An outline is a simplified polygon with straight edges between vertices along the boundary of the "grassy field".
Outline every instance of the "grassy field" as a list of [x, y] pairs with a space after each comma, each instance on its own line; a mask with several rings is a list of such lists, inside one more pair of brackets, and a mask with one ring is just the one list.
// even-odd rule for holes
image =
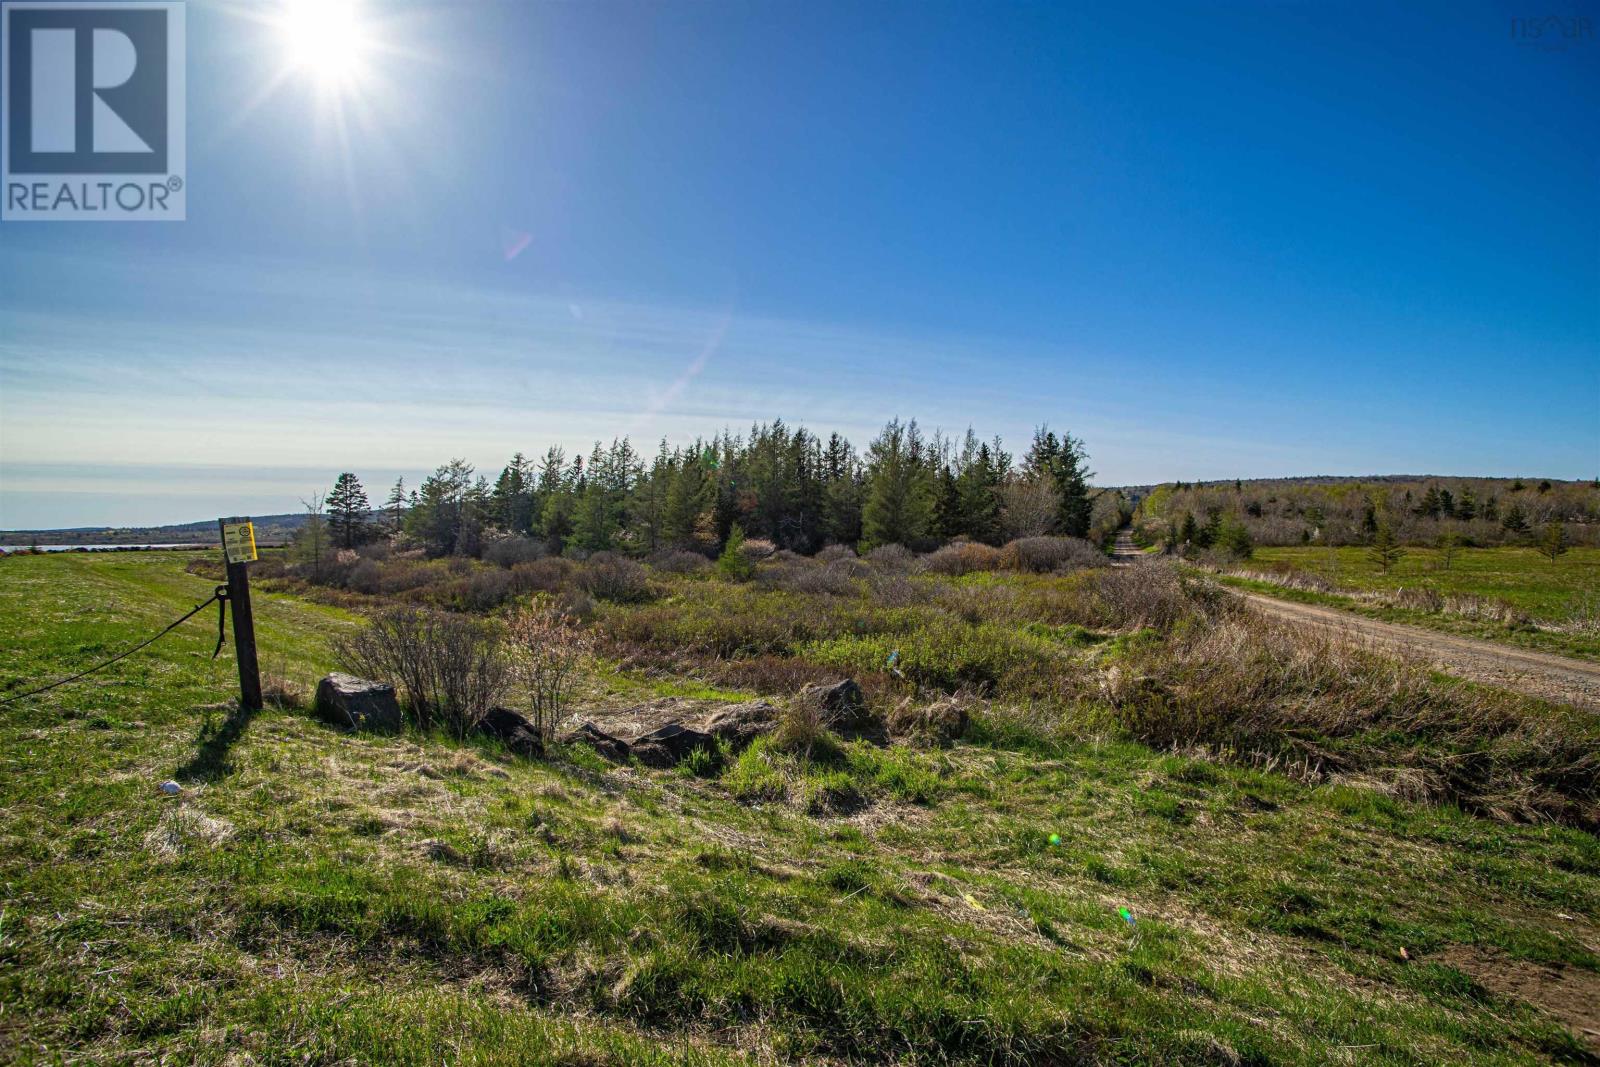
[[[1514, 643], [1564, 654], [1600, 659], [1600, 548], [1574, 546], [1554, 563], [1531, 548], [1509, 547], [1458, 550], [1448, 571], [1437, 549], [1411, 547], [1389, 574], [1382, 573], [1365, 548], [1266, 547], [1257, 549], [1246, 569], [1281, 575], [1309, 574], [1325, 581], [1331, 588], [1286, 590], [1257, 583], [1251, 587], [1268, 593], [1302, 593], [1301, 599], [1354, 609], [1371, 616]], [[1443, 598], [1463, 598], [1465, 605], [1426, 603], [1415, 597], [1401, 594], [1431, 591]], [[1512, 610], [1495, 612], [1497, 605], [1508, 606]]]
[[[584, 748], [520, 762], [483, 743], [341, 734], [294, 710], [231, 713], [232, 659], [210, 660], [215, 615], [205, 613], [152, 648], [85, 682], [0, 711], [0, 1058], [9, 1062], [388, 1063], [901, 1063], [1486, 1064], [1595, 1062], [1596, 1048], [1559, 1020], [1591, 1009], [1600, 983], [1600, 841], [1580, 828], [1498, 822], [1351, 783], [1313, 785], [1264, 768], [1165, 752], [1083, 728], [1051, 729], [986, 704], [968, 741], [947, 749], [836, 743], [801, 759], [761, 742], [701, 775], [604, 764]], [[211, 582], [183, 572], [186, 555], [22, 557], [0, 561], [0, 692], [76, 669], [152, 632], [210, 593]], [[272, 595], [257, 610], [264, 664], [307, 684], [332, 663], [328, 640], [353, 624], [345, 611]], [[991, 634], [993, 668], [1034, 680], [1030, 657], [1116, 657], [1165, 638], [1048, 627], [1014, 639]], [[597, 662], [586, 698], [664, 693], [714, 700], [737, 695], [737, 684]], [[867, 664], [880, 655], [871, 639], [789, 631], [779, 637], [824, 663]], [[709, 584], [600, 621], [645, 632], [712, 602]], [[905, 658], [930, 678], [965, 678], [976, 653], [954, 648]], [[707, 608], [693, 641], [734, 616]], [[177, 799], [157, 791], [167, 777], [185, 784]]]

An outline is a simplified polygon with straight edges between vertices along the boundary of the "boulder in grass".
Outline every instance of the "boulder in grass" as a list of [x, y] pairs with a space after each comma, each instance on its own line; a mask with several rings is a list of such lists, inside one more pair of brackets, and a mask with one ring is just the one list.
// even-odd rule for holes
[[779, 710], [766, 701], [756, 700], [738, 704], [727, 705], [714, 711], [707, 716], [702, 725], [703, 731], [715, 738], [726, 741], [733, 749], [741, 749], [747, 746], [757, 737], [771, 732], [775, 729], [780, 716]]
[[398, 731], [404, 723], [394, 686], [334, 671], [319, 682], [315, 699], [315, 710], [321, 718], [335, 724], [361, 730]]
[[564, 744], [582, 743], [591, 746], [602, 757], [613, 762], [626, 762], [631, 754], [631, 749], [628, 743], [600, 729], [591, 722], [585, 721], [562, 735], [559, 739]]
[[818, 709], [823, 724], [841, 736], [854, 737], [881, 738], [885, 733], [883, 722], [868, 706], [860, 686], [852, 679], [847, 678], [830, 686], [818, 685], [808, 686], [797, 695], [796, 700], [813, 702]]
[[544, 754], [543, 740], [539, 733], [525, 717], [516, 711], [502, 707], [494, 707], [489, 710], [478, 725], [479, 731], [501, 741], [513, 754], [527, 758], [538, 758]]
[[697, 751], [716, 752], [715, 740], [710, 734], [675, 723], [670, 723], [637, 738], [632, 744], [632, 754], [644, 765], [656, 768], [669, 768], [681, 762]]

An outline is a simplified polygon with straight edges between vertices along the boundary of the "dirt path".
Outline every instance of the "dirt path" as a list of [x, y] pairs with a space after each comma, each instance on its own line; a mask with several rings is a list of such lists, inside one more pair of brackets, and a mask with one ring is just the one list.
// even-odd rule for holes
[[[1449, 674], [1572, 705], [1600, 710], [1600, 664], [1524, 649], [1500, 643], [1371, 619], [1333, 608], [1278, 599], [1265, 595], [1232, 590], [1269, 618], [1335, 631], [1357, 643], [1418, 657]], [[1131, 566], [1149, 558], [1134, 545], [1126, 528], [1118, 533], [1112, 554], [1115, 566]]]
[[1489, 641], [1371, 619], [1333, 608], [1294, 602], [1234, 590], [1260, 612], [1273, 619], [1294, 622], [1342, 633], [1356, 641], [1417, 656], [1445, 672], [1554, 700], [1600, 710], [1600, 663], [1591, 663]]

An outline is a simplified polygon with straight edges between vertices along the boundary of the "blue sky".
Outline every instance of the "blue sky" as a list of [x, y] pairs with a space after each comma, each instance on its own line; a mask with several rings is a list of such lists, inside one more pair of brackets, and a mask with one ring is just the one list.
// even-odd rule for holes
[[[1420, 472], [1592, 477], [1600, 467], [1600, 38], [1557, 51], [1519, 45], [1509, 28], [1527, 5], [847, 3], [364, 3], [368, 77], [338, 94], [284, 65], [285, 48], [260, 3], [189, 3], [188, 221], [180, 224], [0, 224], [0, 527], [160, 522], [286, 510], [347, 468], [377, 487], [462, 455], [492, 474], [509, 455], [629, 433], [643, 447], [778, 416], [864, 441], [891, 415], [1022, 443], [1040, 421], [1086, 438], [1101, 483], [1317, 473]], [[1600, 28], [1600, 4], [1561, 5]]]

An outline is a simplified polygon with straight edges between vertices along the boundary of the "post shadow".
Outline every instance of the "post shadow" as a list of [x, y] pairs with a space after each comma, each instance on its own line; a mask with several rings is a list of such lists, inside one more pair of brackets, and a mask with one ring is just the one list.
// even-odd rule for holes
[[202, 724], [197, 738], [198, 746], [193, 757], [175, 771], [174, 778], [178, 780], [191, 780], [216, 781], [232, 773], [234, 767], [228, 758], [234, 745], [240, 740], [257, 712], [241, 702], [235, 702], [219, 727], [208, 713]]

